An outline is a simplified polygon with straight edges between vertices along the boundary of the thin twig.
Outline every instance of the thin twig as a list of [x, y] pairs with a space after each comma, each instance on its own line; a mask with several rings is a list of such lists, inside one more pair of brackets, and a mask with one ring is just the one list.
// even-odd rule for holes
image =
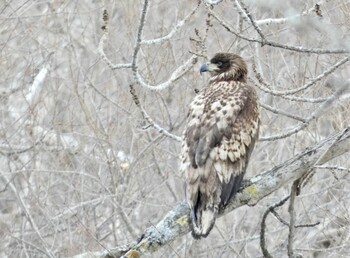
[[[327, 97], [315, 98], [309, 98], [293, 96], [285, 95], [279, 95], [277, 96], [290, 101], [300, 102], [315, 103], [322, 103], [326, 101], [327, 99]], [[274, 94], [271, 94], [275, 91], [269, 90], [273, 87], [270, 84], [265, 81], [259, 72], [256, 73], [256, 78], [258, 79], [259, 83], [263, 85], [265, 87], [263, 87], [256, 82], [255, 80], [251, 80], [252, 83], [258, 88], [263, 91], [272, 95]], [[253, 66], [253, 71], [257, 70], [256, 69], [254, 65]]]
[[136, 91], [132, 85], [130, 85], [130, 92], [133, 98], [135, 104], [137, 105], [141, 112], [145, 120], [160, 133], [165, 135], [166, 136], [179, 142], [181, 142], [181, 137], [172, 134], [165, 129], [160, 126], [153, 121], [153, 120], [147, 113], [142, 106], [136, 93]]
[[286, 132], [277, 135], [262, 137], [259, 138], [260, 141], [271, 141], [288, 137], [300, 131], [305, 128], [309, 125], [311, 121], [315, 120], [317, 118], [327, 110], [335, 100], [341, 96], [348, 87], [349, 83], [350, 82], [347, 82], [338, 90], [332, 95], [321, 105], [307, 118], [305, 122], [301, 123], [290, 129], [285, 131]]
[[117, 69], [130, 68], [131, 68], [131, 63], [119, 64], [113, 64], [106, 55], [104, 51], [104, 46], [109, 37], [109, 27], [108, 29], [109, 22], [109, 18], [107, 10], [105, 9], [103, 13], [103, 27], [102, 25], [103, 34], [99, 42], [98, 47], [97, 49], [99, 54], [103, 61], [105, 61], [108, 66], [113, 70]]
[[253, 65], [253, 71], [254, 71], [259, 82], [263, 84], [266, 87], [263, 87], [258, 84], [256, 84], [259, 88], [261, 90], [272, 95], [277, 96], [286, 97], [284, 96], [294, 94], [307, 89], [312, 86], [317, 82], [334, 72], [335, 70], [344, 64], [349, 61], [350, 57], [348, 55], [347, 57], [339, 61], [335, 64], [331, 66], [326, 70], [315, 78], [304, 85], [298, 88], [290, 90], [279, 91], [277, 90], [271, 90], [272, 87], [266, 83], [259, 72], [257, 72], [256, 67], [255, 69]]
[[340, 54], [349, 53], [350, 51], [347, 49], [330, 49], [312, 48], [308, 48], [301, 46], [295, 46], [291, 45], [283, 44], [269, 40], [264, 41], [260, 39], [252, 38], [246, 36], [240, 33], [235, 31], [229, 24], [222, 19], [214, 12], [209, 8], [207, 7], [208, 12], [228, 31], [238, 37], [249, 42], [253, 42], [262, 44], [291, 51], [305, 53], [326, 54]]
[[261, 103], [260, 101], [259, 105], [265, 109], [273, 113], [282, 115], [293, 119], [304, 123], [308, 121], [306, 119], [296, 115], [292, 114], [288, 112], [286, 112], [280, 109], [277, 109], [264, 103]]
[[315, 168], [322, 169], [338, 170], [341, 171], [350, 172], [350, 168], [341, 167], [337, 166], [332, 166], [328, 165], [330, 166], [315, 166]]
[[241, 6], [241, 5], [238, 0], [232, 0], [233, 5], [235, 9], [238, 13], [241, 19], [247, 22], [249, 22], [250, 21], [247, 15], [243, 10]]
[[135, 82], [149, 90], [156, 90], [156, 91], [165, 89], [172, 85], [174, 81], [178, 79], [190, 70], [197, 61], [197, 56], [193, 55], [174, 71], [170, 77], [166, 82], [156, 85], [150, 85], [144, 81], [139, 73], [137, 64], [138, 54], [140, 50], [142, 42], [142, 37], [143, 29], [146, 21], [147, 11], [148, 13], [149, 0], [145, 0], [142, 8], [140, 20], [137, 32], [137, 36], [133, 54], [132, 59], [131, 67], [133, 72], [133, 75]]
[[266, 230], [266, 220], [269, 213], [274, 211], [274, 209], [283, 205], [289, 198], [289, 196], [288, 196], [284, 198], [279, 202], [269, 207], [269, 209], [264, 212], [261, 224], [260, 241], [260, 246], [262, 250], [264, 257], [271, 258], [272, 258], [272, 255], [268, 252], [266, 244], [265, 234]]
[[142, 40], [142, 36], [143, 30], [145, 23], [147, 13], [149, 4], [149, 0], [144, 0], [144, 2], [141, 13], [137, 32], [137, 36], [132, 57], [132, 64], [131, 62], [133, 74], [136, 81], [137, 81], [137, 76], [138, 72], [137, 61], [138, 53], [140, 49]]
[[152, 91], [158, 91], [163, 90], [167, 88], [172, 85], [177, 80], [190, 70], [197, 61], [197, 55], [193, 55], [187, 60], [173, 72], [168, 80], [163, 83], [156, 85], [151, 85], [144, 81], [136, 69], [136, 73], [134, 73], [134, 78], [137, 83], [142, 86]]
[[[176, 191], [174, 190], [172, 185], [170, 184], [168, 179], [162, 171], [160, 166], [157, 160], [157, 156], [154, 150], [154, 148], [151, 149], [152, 163], [154, 164], [155, 168], [155, 169], [163, 182], [165, 182], [165, 184], [172, 197], [173, 197], [176, 202], [178, 201], [177, 194], [176, 196]], [[153, 141], [152, 140], [149, 132], [147, 135], [149, 141]], [[165, 137], [162, 135], [160, 135], [161, 138]], [[156, 140], [158, 137], [155, 139]]]
[[42, 243], [42, 245], [45, 250], [47, 256], [52, 258], [55, 256], [54, 255], [50, 249], [50, 246], [43, 237], [36, 222], [31, 213], [24, 200], [20, 194], [17, 190], [16, 186], [11, 182], [3, 175], [9, 186], [12, 191], [17, 198], [19, 202], [24, 215], [27, 219], [33, 230], [37, 235]]
[[166, 35], [162, 37], [154, 39], [144, 40], [141, 41], [141, 44], [158, 44], [171, 39], [179, 30], [181, 28], [185, 25], [197, 10], [201, 3], [199, 0], [198, 3], [194, 9], [182, 20], [178, 22], [170, 32]]
[[[315, 172], [314, 173], [314, 169], [311, 169], [309, 172], [304, 175], [303, 176], [301, 179], [301, 185], [299, 185], [299, 188], [301, 188], [305, 186], [309, 181]], [[340, 139], [344, 136], [343, 135], [347, 132], [347, 129], [345, 129], [334, 141], [332, 145], [327, 148], [315, 163], [316, 164], [324, 157], [332, 146], [333, 145]], [[347, 85], [346, 83], [345, 85]]]
[[112, 104], [117, 108], [121, 110], [128, 115], [130, 115], [130, 112], [117, 103], [105, 94], [100, 91], [93, 83], [87, 75], [86, 78], [88, 81], [88, 85], [97, 93], [103, 98]]
[[300, 14], [294, 15], [289, 17], [279, 18], [268, 18], [254, 21], [258, 25], [263, 25], [280, 24], [284, 24], [288, 22], [292, 21], [292, 22], [299, 18], [301, 18], [308, 15], [314, 11], [316, 6], [313, 6], [313, 7], [305, 11]]
[[[289, 226], [289, 223], [287, 222], [283, 219], [282, 220], [281, 216], [274, 210], [270, 212], [280, 221], [280, 222], [286, 226], [290, 227]], [[305, 224], [295, 225], [295, 228], [313, 227], [314, 227], [320, 224], [320, 222], [316, 222], [316, 223], [309, 224]]]
[[248, 9], [244, 2], [239, 0], [236, 0], [237, 5], [238, 9], [240, 7], [242, 8], [244, 13], [245, 13], [246, 17], [248, 17], [249, 21], [250, 21], [254, 28], [260, 36], [261, 38], [261, 45], [263, 46], [265, 44], [266, 40], [265, 36], [260, 28], [256, 23], [254, 19]]
[[298, 184], [299, 186], [299, 180], [295, 180], [293, 184], [291, 190], [289, 205], [288, 211], [290, 215], [289, 230], [288, 238], [287, 251], [289, 257], [292, 258], [293, 258], [294, 253], [293, 246], [294, 237], [295, 227], [295, 209], [294, 211], [295, 198], [297, 194]]

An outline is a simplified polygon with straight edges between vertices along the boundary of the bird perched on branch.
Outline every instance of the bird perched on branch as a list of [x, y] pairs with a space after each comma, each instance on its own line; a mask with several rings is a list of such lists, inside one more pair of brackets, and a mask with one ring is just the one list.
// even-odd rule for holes
[[190, 223], [193, 237], [197, 238], [206, 237], [213, 227], [219, 210], [224, 208], [239, 190], [251, 153], [258, 138], [259, 124], [259, 109], [257, 95], [253, 87], [247, 84], [247, 66], [245, 62], [240, 56], [230, 53], [217, 53], [210, 61], [200, 67], [200, 72], [209, 72], [211, 76], [207, 87], [203, 88], [194, 99], [190, 105], [186, 127], [183, 135], [182, 150], [182, 158], [181, 170], [185, 172], [186, 178], [186, 198], [191, 210]]

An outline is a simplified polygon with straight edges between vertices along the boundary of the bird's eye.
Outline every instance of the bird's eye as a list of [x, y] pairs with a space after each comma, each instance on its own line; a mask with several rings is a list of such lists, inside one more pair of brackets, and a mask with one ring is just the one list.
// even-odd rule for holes
[[222, 62], [218, 62], [217, 65], [219, 67], [221, 67], [223, 63]]

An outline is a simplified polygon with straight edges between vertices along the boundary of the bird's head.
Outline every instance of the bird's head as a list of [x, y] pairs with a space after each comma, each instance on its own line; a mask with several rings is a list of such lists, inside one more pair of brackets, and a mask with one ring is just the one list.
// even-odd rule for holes
[[200, 73], [206, 72], [210, 72], [212, 79], [219, 80], [225, 80], [246, 81], [247, 75], [247, 66], [244, 60], [238, 55], [231, 53], [218, 53], [207, 63], [203, 64], [200, 68]]

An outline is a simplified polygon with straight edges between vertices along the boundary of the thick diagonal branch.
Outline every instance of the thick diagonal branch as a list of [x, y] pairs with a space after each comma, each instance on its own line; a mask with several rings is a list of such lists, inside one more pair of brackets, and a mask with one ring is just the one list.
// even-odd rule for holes
[[[220, 211], [219, 217], [235, 209], [244, 205], [252, 206], [287, 183], [292, 182], [299, 178], [309, 171], [312, 167], [323, 164], [330, 160], [350, 151], [350, 126], [344, 130], [329, 137], [319, 142], [319, 143], [268, 171], [262, 173], [246, 181], [244, 185], [234, 200], [231, 201], [225, 210]], [[189, 210], [185, 200], [172, 210], [155, 226], [148, 228], [138, 241], [127, 246], [91, 253], [77, 255], [76, 258], [96, 257], [104, 258], [117, 257], [139, 257], [144, 253], [155, 252], [175, 239], [189, 232], [188, 220]]]

